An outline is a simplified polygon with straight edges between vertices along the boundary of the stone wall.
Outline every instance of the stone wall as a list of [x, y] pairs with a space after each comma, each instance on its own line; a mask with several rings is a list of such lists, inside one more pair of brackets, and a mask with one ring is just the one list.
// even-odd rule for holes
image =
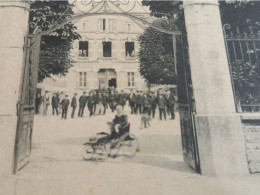
[[260, 118], [257, 119], [255, 118], [242, 117], [243, 130], [245, 139], [246, 151], [249, 169], [250, 173], [260, 173]]

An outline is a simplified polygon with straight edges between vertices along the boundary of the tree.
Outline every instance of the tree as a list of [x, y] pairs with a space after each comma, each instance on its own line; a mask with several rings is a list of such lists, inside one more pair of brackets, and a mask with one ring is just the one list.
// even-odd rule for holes
[[260, 17], [259, 13], [260, 7], [260, 2], [258, 1], [238, 0], [240, 1], [229, 0], [227, 1], [219, 1], [222, 23], [225, 24], [227, 23], [231, 25], [231, 26], [238, 27], [243, 30], [248, 28], [250, 26], [258, 26], [259, 28], [260, 22]]
[[[220, 12], [222, 21], [223, 24], [228, 23], [234, 26], [240, 26], [240, 28], [251, 26], [260, 26], [260, 17], [259, 13], [260, 7], [260, 1], [240, 0], [227, 0], [225, 1], [219, 1]], [[165, 13], [175, 17], [176, 21], [175, 25], [179, 28], [179, 30], [183, 31], [185, 27], [184, 12], [182, 4], [182, 1], [165, 1], [147, 0], [143, 0], [141, 5], [148, 6], [150, 11], [151, 11], [151, 15], [158, 17], [162, 17], [162, 15], [156, 13]]]
[[[47, 35], [42, 36], [40, 56], [39, 70], [38, 75], [38, 81], [40, 82], [46, 77], [48, 77], [52, 74], [61, 74], [65, 75], [73, 64], [72, 59], [70, 55], [70, 51], [72, 47], [72, 41], [81, 37], [76, 31], [76, 26], [70, 23], [65, 25], [59, 29]], [[61, 20], [67, 20], [71, 18], [73, 13], [73, 5], [68, 2], [68, 0], [58, 1], [44, 0], [42, 1], [36, 1], [31, 4], [31, 9], [29, 18], [29, 22], [38, 22], [38, 25], [42, 25], [46, 20], [52, 24], [60, 18]], [[42, 30], [46, 30], [48, 27], [44, 25]], [[66, 10], [66, 15], [60, 17]], [[32, 33], [32, 29], [30, 32]]]
[[168, 18], [173, 18], [172, 22], [174, 22], [174, 26], [175, 24], [177, 30], [184, 32], [186, 32], [185, 28], [184, 13], [182, 3], [182, 1], [165, 1], [147, 0], [143, 0], [142, 3], [143, 6], [148, 6], [150, 11], [151, 11], [150, 15], [160, 18], [165, 16]]
[[[140, 49], [138, 57], [139, 57], [140, 65], [139, 69], [140, 73], [149, 83], [154, 84], [175, 84], [176, 80], [175, 65], [174, 63], [173, 52], [172, 36], [158, 31], [150, 27], [144, 31], [142, 35], [139, 36], [138, 40], [140, 45]], [[158, 19], [152, 24], [160, 28], [173, 31], [176, 29], [175, 25], [167, 19]]]
[[[139, 57], [140, 65], [140, 72], [142, 76], [152, 84], [176, 84], [176, 76], [173, 52], [173, 41], [171, 35], [167, 35], [156, 30], [150, 27], [146, 29], [139, 39], [140, 47]], [[142, 3], [143, 6], [149, 6], [150, 12], [151, 10], [151, 15], [160, 18], [159, 20], [155, 21], [155, 25], [159, 26], [161, 28], [172, 31], [181, 31], [183, 34], [183, 44], [186, 44], [186, 33], [184, 19], [184, 13], [182, 7], [182, 2], [178, 1], [161, 1], [143, 0]], [[176, 51], [178, 55], [184, 55], [180, 51]], [[182, 59], [182, 56], [177, 56], [177, 58]], [[179, 64], [183, 62], [183, 60], [179, 60]], [[185, 60], [189, 59], [187, 57]]]

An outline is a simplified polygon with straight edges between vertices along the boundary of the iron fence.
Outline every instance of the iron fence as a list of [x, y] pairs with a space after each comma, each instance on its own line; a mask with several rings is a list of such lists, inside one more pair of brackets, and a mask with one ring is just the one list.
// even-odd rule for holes
[[248, 27], [246, 30], [240, 31], [240, 29], [236, 27], [235, 28], [228, 24], [224, 24], [223, 28], [225, 43], [227, 54], [230, 72], [232, 85], [233, 89], [237, 112], [260, 112], [260, 27]]

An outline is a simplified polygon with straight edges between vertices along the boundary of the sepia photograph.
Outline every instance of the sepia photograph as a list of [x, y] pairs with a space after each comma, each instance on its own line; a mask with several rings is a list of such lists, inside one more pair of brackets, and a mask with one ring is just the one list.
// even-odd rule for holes
[[0, 195], [191, 195], [260, 195], [260, 1], [242, 0], [107, 0], [0, 0], [0, 174]]

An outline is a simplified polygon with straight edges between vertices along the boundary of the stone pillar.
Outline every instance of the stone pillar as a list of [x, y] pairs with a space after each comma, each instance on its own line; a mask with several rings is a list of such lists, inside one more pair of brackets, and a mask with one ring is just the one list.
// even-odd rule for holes
[[183, 1], [187, 34], [188, 38], [191, 74], [196, 105], [195, 124], [196, 128], [201, 169], [202, 175], [219, 176], [235, 176], [248, 174], [248, 169], [245, 150], [245, 146], [240, 116], [236, 114], [233, 94], [227, 59], [222, 30], [222, 24], [220, 18], [218, 0], [213, 1]]
[[22, 67], [23, 55], [24, 37], [27, 32], [30, 3], [23, 1], [8, 1], [4, 2], [0, 1], [0, 16], [1, 20], [0, 27], [0, 67], [0, 90], [2, 95], [0, 97], [0, 159], [0, 172], [1, 178], [6, 179], [6, 177], [12, 173], [13, 159], [14, 146], [16, 129], [17, 118], [16, 113], [16, 104], [18, 99], [20, 79]]

